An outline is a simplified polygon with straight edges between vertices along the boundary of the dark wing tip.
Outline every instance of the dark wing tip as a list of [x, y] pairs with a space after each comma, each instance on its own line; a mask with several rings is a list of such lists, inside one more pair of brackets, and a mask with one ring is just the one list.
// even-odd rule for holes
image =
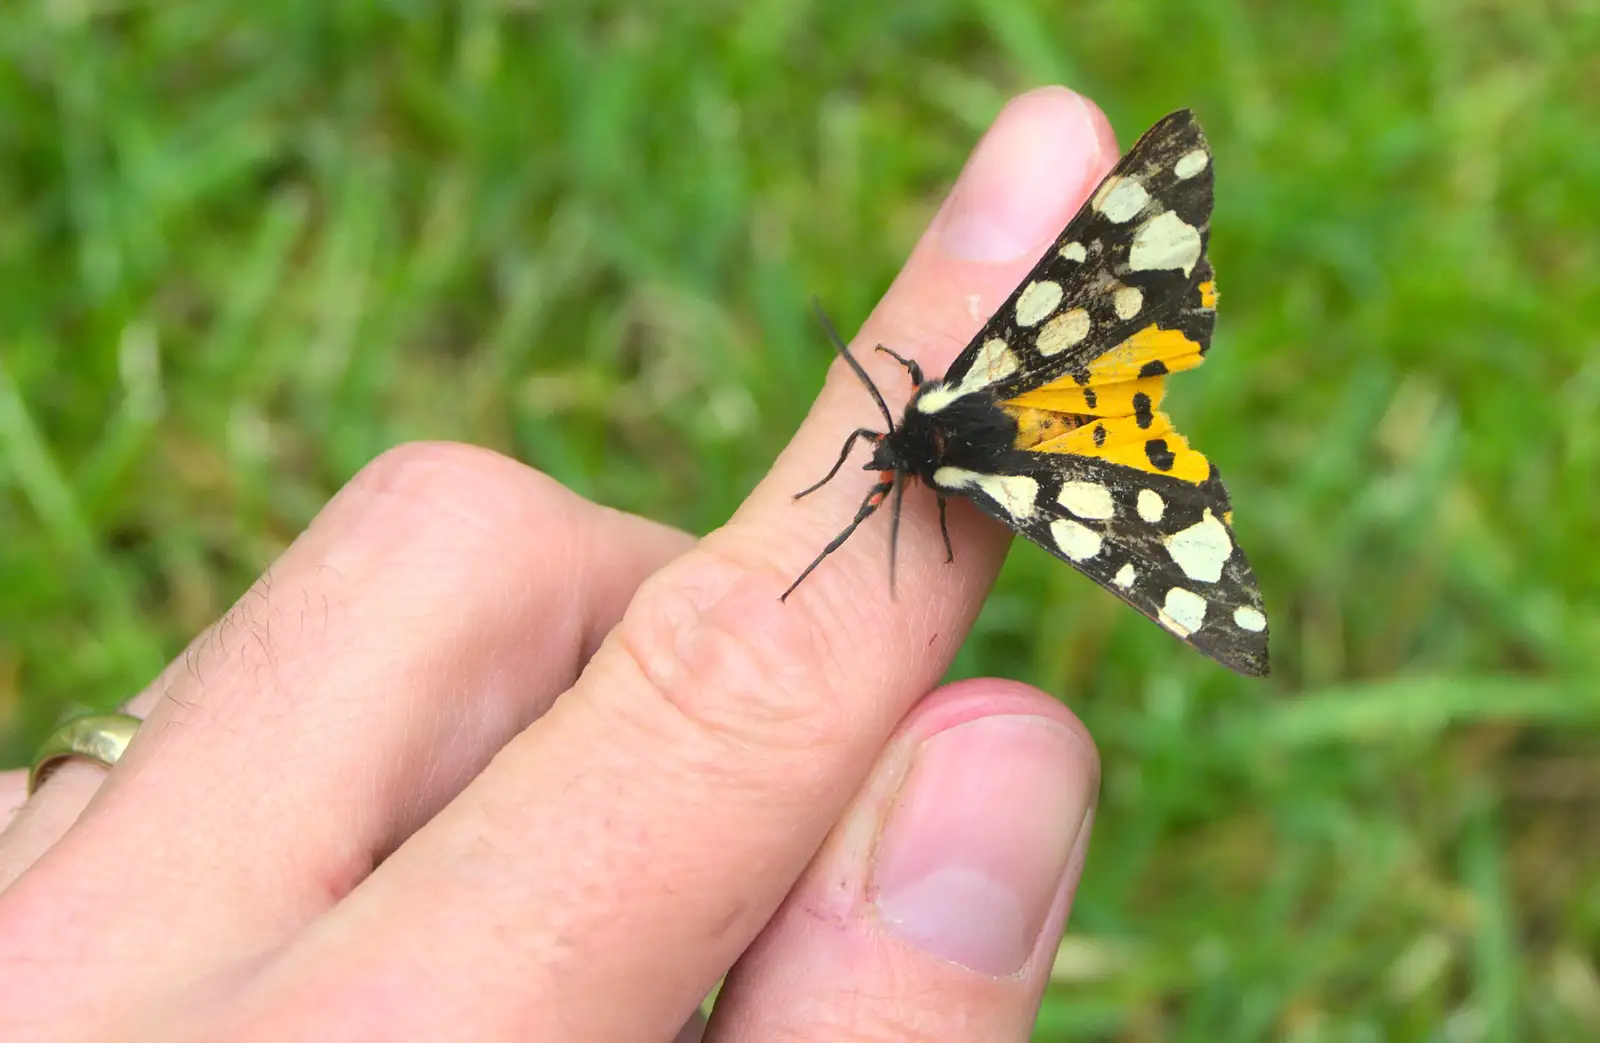
[[1192, 126], [1198, 131], [1198, 123], [1193, 109], [1188, 108], [1182, 108], [1170, 112], [1159, 120], [1152, 126], [1151, 131], [1162, 129], [1168, 130], [1183, 125]]
[[1229, 642], [1222, 647], [1200, 648], [1223, 665], [1244, 676], [1256, 678], [1267, 677], [1270, 671], [1267, 635], [1264, 630], [1260, 635], [1249, 635], [1261, 642], [1257, 647], [1254, 639], [1241, 643]]
[[[1185, 108], [1169, 113], [1145, 131], [1123, 157], [1119, 167], [1137, 162], [1134, 157], [1163, 156], [1173, 161], [1185, 151], [1196, 148], [1210, 152], [1210, 146], [1192, 110]], [[1200, 175], [1205, 181], [1207, 194], [1212, 173], [1208, 163]]]
[[1232, 667], [1238, 672], [1245, 676], [1256, 678], [1264, 678], [1270, 675], [1270, 666], [1267, 653], [1264, 649], [1258, 656], [1246, 657], [1240, 664]]

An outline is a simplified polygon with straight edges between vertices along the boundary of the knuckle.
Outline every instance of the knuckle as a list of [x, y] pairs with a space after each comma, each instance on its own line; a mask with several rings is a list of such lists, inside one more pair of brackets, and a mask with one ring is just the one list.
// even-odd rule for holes
[[[553, 567], [580, 557], [586, 543], [579, 516], [585, 502], [553, 480], [494, 452], [452, 443], [412, 443], [393, 448], [367, 464], [321, 512], [308, 530], [220, 619], [202, 633], [147, 689], [166, 713], [190, 714], [268, 695], [279, 704], [322, 698], [320, 686], [306, 683], [304, 673], [328, 656], [367, 670], [370, 655], [418, 654], [445, 646], [452, 628], [428, 624], [429, 615], [448, 610], [453, 624], [485, 639], [519, 618], [523, 608], [556, 603], [568, 594], [575, 570]], [[575, 657], [577, 641], [569, 621], [541, 631], [542, 646]]]
[[852, 708], [846, 677], [823, 628], [812, 614], [779, 602], [775, 593], [782, 585], [768, 582], [763, 571], [703, 545], [677, 565], [646, 582], [613, 636], [657, 702], [720, 746], [754, 747], [763, 752], [813, 752], [847, 743], [862, 723]]
[[471, 445], [443, 442], [404, 443], [382, 453], [358, 472], [341, 495], [361, 500], [382, 500], [396, 511], [383, 515], [391, 522], [425, 526], [444, 518], [453, 527], [465, 520], [476, 529], [505, 529], [525, 534], [531, 522], [550, 521], [565, 516], [579, 498], [551, 477], [501, 454]]

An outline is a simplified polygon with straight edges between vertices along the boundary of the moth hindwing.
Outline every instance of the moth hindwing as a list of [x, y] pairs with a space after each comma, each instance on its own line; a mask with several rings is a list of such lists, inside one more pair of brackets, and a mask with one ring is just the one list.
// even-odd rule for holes
[[866, 468], [880, 473], [853, 520], [798, 577], [786, 596], [892, 494], [891, 584], [903, 483], [914, 477], [935, 490], [943, 526], [946, 496], [964, 496], [1020, 534], [1065, 561], [1196, 649], [1240, 673], [1263, 676], [1268, 670], [1266, 615], [1253, 573], [1232, 532], [1232, 508], [1216, 468], [1177, 431], [1161, 408], [1168, 375], [1200, 365], [1210, 347], [1217, 293], [1207, 254], [1213, 193], [1212, 153], [1191, 113], [1179, 110], [1158, 122], [1125, 154], [1031, 271], [938, 380], [925, 380], [918, 364], [880, 346], [906, 367], [915, 391], [898, 423], [844, 342], [828, 327], [837, 348], [869, 390], [885, 421], [885, 432], [862, 429], [851, 435], [832, 470], [804, 496], [835, 476], [858, 437], [875, 447]]

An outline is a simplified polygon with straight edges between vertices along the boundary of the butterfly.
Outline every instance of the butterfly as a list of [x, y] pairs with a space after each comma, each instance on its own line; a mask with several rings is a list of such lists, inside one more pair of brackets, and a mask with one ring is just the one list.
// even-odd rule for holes
[[782, 595], [783, 600], [893, 495], [890, 566], [892, 583], [903, 491], [913, 477], [936, 492], [947, 560], [954, 560], [945, 517], [947, 497], [960, 496], [1079, 571], [1202, 653], [1244, 675], [1268, 673], [1268, 629], [1263, 600], [1246, 556], [1233, 537], [1231, 504], [1216, 466], [1189, 444], [1160, 409], [1169, 375], [1201, 365], [1210, 346], [1218, 292], [1206, 252], [1213, 199], [1212, 153], [1192, 113], [1183, 109], [1160, 120], [1124, 155], [1032, 270], [939, 379], [927, 380], [918, 362], [879, 345], [905, 368], [915, 391], [897, 424], [878, 389], [830, 325], [827, 333], [882, 412], [887, 431], [855, 430], [826, 477], [795, 496], [805, 497], [836, 477], [858, 439], [874, 447], [865, 469], [880, 475], [853, 518]]

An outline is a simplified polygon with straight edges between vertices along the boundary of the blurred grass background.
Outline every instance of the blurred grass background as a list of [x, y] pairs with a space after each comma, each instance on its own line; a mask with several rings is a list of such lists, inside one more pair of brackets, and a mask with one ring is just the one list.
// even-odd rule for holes
[[1098, 735], [1107, 765], [1096, 844], [1039, 1029], [1040, 1040], [1574, 1040], [1600, 1038], [1600, 412], [1600, 13], [1593, 3], [1423, 0], [1343, 5], [1105, 0], [669, 3], [10, 0], [0, 8], [0, 763], [18, 765], [62, 714], [123, 699], [229, 604], [359, 466], [403, 439], [455, 438], [504, 449], [602, 501], [702, 532], [727, 517], [805, 412], [830, 353], [805, 307], [813, 292], [852, 330], [885, 287], [985, 125], [1013, 92], [1059, 81], [1097, 98], [1127, 143], [1167, 109], [1195, 107], [1218, 156], [1213, 251], [1225, 299], [1211, 365], [1182, 380], [1171, 411], [1230, 478], [1240, 529], [1272, 608], [1275, 677], [1251, 684], [1214, 667], [1031, 548], [1018, 547], [956, 670], [1020, 677], [1063, 695]]

